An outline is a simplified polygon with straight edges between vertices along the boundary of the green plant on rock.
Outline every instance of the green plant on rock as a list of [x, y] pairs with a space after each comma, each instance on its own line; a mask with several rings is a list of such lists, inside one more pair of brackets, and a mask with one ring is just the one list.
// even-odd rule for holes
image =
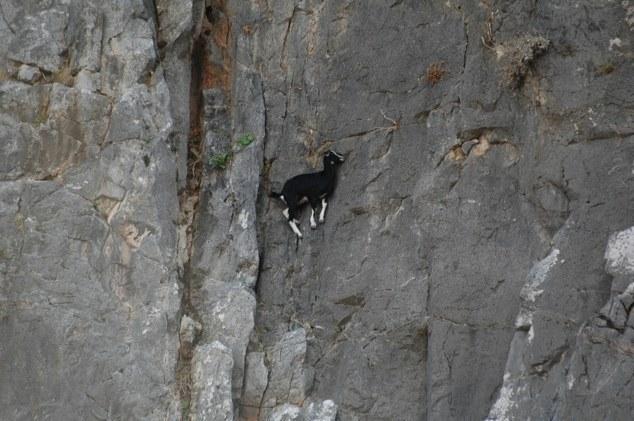
[[225, 169], [227, 166], [232, 156], [228, 153], [217, 153], [212, 155], [211, 155], [209, 159], [209, 165], [210, 165], [215, 168], [220, 169]]
[[219, 169], [225, 169], [233, 157], [233, 153], [239, 152], [254, 142], [256, 138], [254, 134], [250, 133], [246, 133], [241, 136], [235, 141], [236, 149], [233, 150], [233, 152], [221, 152], [213, 154], [209, 157], [208, 164], [214, 168]]
[[255, 135], [251, 133], [246, 133], [238, 138], [236, 142], [240, 150], [245, 148], [255, 141]]

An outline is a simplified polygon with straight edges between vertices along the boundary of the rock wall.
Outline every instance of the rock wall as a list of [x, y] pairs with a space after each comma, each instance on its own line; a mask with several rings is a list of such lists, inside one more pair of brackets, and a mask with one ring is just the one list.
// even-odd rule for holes
[[[0, 6], [0, 170], [0, 366], [0, 419], [302, 420], [627, 419], [634, 410], [631, 384], [634, 360], [634, 235], [634, 67], [632, 59], [634, 3], [627, 1], [421, 1], [213, 0], [29, 1], [7, 0]], [[300, 226], [306, 238], [299, 243], [283, 218], [281, 204], [266, 195], [294, 174], [321, 169], [321, 154], [330, 147], [346, 156], [324, 223], [310, 231], [305, 210]]]
[[135, 0], [115, 2], [83, 1], [14, 1], [2, 1], [0, 25], [0, 146], [0, 224], [3, 228], [0, 243], [0, 336], [0, 418], [4, 420], [176, 419], [180, 404], [174, 388], [177, 357], [180, 296], [176, 222], [179, 210], [177, 190], [177, 158], [170, 142], [179, 122], [170, 109], [172, 103], [158, 45], [156, 11], [150, 2]]

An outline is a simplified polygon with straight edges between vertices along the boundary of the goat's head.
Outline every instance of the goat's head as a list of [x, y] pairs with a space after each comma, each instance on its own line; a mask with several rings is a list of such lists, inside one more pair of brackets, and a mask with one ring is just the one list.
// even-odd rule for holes
[[324, 165], [335, 165], [340, 164], [344, 162], [344, 157], [340, 154], [331, 150], [329, 150], [324, 156], [323, 161], [324, 159]]

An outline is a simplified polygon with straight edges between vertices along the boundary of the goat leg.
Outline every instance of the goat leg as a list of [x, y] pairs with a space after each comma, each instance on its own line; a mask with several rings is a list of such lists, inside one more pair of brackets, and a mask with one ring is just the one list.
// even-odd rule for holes
[[319, 217], [319, 221], [320, 223], [324, 223], [325, 217], [325, 212], [327, 207], [327, 203], [324, 197], [322, 200], [322, 206], [321, 211]]

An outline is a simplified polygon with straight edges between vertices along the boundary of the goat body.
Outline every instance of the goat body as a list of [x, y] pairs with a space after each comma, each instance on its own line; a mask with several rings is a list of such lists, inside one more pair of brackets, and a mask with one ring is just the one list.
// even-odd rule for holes
[[324, 169], [320, 172], [298, 175], [293, 177], [286, 181], [280, 193], [272, 192], [268, 196], [279, 198], [288, 206], [283, 211], [284, 216], [286, 217], [292, 230], [300, 240], [303, 236], [297, 225], [300, 221], [297, 219], [300, 205], [308, 201], [312, 207], [310, 220], [311, 228], [315, 229], [317, 226], [314, 215], [321, 201], [321, 211], [319, 217], [319, 222], [323, 224], [327, 205], [326, 198], [330, 196], [334, 190], [336, 181], [336, 165], [344, 162], [344, 158], [335, 152], [330, 151], [325, 154], [323, 159]]

